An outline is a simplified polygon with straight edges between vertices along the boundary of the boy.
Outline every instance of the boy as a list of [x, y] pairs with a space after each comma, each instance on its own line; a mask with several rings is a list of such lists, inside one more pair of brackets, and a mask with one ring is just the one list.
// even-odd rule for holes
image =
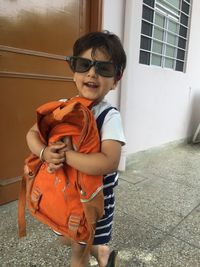
[[[110, 241], [111, 236], [114, 208], [114, 194], [113, 189], [117, 184], [118, 177], [117, 170], [120, 158], [121, 151], [121, 147], [125, 142], [120, 115], [117, 110], [111, 109], [106, 115], [100, 132], [101, 140], [101, 151], [98, 153], [85, 154], [75, 151], [69, 139], [64, 142], [59, 142], [45, 148], [39, 137], [36, 123], [27, 134], [27, 142], [31, 152], [38, 156], [49, 164], [49, 171], [54, 171], [63, 166], [64, 162], [74, 168], [89, 175], [104, 175], [104, 199], [105, 213], [102, 219], [97, 222], [95, 236], [92, 248], [91, 253], [97, 260], [100, 267], [106, 267], [116, 266], [117, 256], [117, 251], [111, 251], [106, 244]], [[73, 57], [66, 57], [74, 74], [74, 81], [78, 90], [79, 96], [93, 101], [92, 111], [96, 120], [103, 111], [111, 106], [111, 105], [103, 99], [110, 90], [114, 90], [121, 78], [126, 65], [126, 55], [119, 39], [117, 36], [108, 32], [95, 32], [84, 35], [76, 41], [73, 48]], [[87, 267], [89, 263], [89, 255], [84, 254], [84, 245], [71, 241], [72, 252], [71, 257], [71, 267]]]

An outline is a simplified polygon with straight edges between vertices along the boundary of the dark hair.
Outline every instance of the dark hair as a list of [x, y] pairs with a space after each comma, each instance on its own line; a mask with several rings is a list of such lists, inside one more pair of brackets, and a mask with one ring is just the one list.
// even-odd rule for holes
[[116, 68], [116, 79], [119, 80], [121, 79], [123, 72], [126, 66], [126, 55], [120, 40], [115, 34], [111, 33], [108, 31], [105, 31], [101, 32], [92, 32], [85, 35], [81, 37], [74, 43], [73, 50], [73, 55], [75, 56], [79, 56], [85, 51], [92, 48], [92, 55], [95, 55], [95, 51], [98, 49], [107, 54], [110, 58]]

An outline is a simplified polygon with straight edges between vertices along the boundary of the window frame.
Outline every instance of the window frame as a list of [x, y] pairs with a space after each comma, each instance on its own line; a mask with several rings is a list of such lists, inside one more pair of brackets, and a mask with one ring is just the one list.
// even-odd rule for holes
[[[139, 63], [151, 66], [155, 66], [170, 69], [177, 71], [186, 72], [187, 57], [190, 27], [192, 5], [192, 1], [186, 0], [180, 0], [179, 4], [179, 8], [174, 6], [169, 3], [170, 0], [153, 0], [151, 1], [143, 0], [143, 4], [142, 21], [141, 29], [140, 52]], [[162, 26], [156, 23], [156, 18], [160, 17], [158, 16], [163, 17], [163, 22], [164, 22]], [[164, 34], [160, 40], [156, 36], [156, 31]], [[156, 43], [158, 48], [160, 44], [161, 52], [153, 50]], [[173, 28], [169, 29], [169, 25], [173, 26], [173, 22], [176, 29], [173, 33], [172, 29]], [[160, 63], [156, 64], [157, 63], [153, 61], [156, 59], [160, 59]], [[174, 43], [169, 43], [170, 37], [172, 42], [174, 37]], [[166, 62], [170, 63], [170, 60], [172, 64], [167, 66]], [[169, 8], [165, 7], [169, 5]], [[185, 13], [186, 10], [189, 13]]]

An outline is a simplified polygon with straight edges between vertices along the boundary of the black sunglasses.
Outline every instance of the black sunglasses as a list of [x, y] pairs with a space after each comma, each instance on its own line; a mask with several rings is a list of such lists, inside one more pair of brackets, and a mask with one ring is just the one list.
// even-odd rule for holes
[[95, 72], [100, 75], [104, 77], [114, 77], [116, 74], [116, 69], [113, 63], [109, 61], [93, 61], [86, 58], [73, 56], [68, 56], [67, 55], [66, 60], [69, 64], [73, 72], [83, 73], [89, 71], [91, 67], [95, 66]]

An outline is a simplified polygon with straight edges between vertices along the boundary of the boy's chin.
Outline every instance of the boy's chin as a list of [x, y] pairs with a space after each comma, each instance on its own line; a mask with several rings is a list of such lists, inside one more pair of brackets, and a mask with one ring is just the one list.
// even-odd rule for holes
[[81, 97], [95, 102], [96, 100], [98, 102], [102, 100], [100, 99], [99, 101], [99, 98], [94, 97], [86, 95], [78, 95]]

